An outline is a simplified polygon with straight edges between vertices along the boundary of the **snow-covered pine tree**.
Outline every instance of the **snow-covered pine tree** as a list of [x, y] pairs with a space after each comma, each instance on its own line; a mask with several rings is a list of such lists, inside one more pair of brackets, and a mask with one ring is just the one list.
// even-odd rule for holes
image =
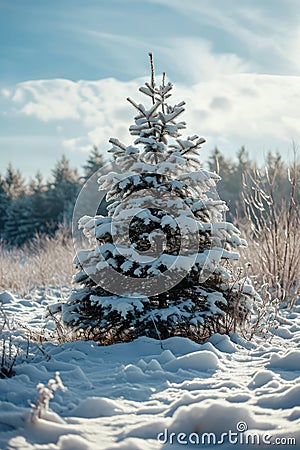
[[108, 216], [82, 217], [78, 224], [89, 241], [90, 249], [77, 252], [75, 263], [79, 270], [74, 281], [82, 286], [75, 288], [67, 302], [61, 305], [63, 320], [77, 331], [78, 337], [90, 338], [106, 343], [130, 340], [142, 335], [163, 339], [177, 334], [200, 341], [215, 332], [226, 333], [247, 320], [254, 301], [259, 298], [250, 282], [233, 273], [231, 261], [239, 258], [236, 248], [247, 245], [237, 228], [223, 219], [227, 206], [216, 194], [215, 186], [219, 179], [219, 175], [201, 168], [199, 157], [200, 146], [206, 141], [196, 135], [181, 138], [181, 132], [187, 124], [178, 120], [184, 110], [184, 101], [172, 106], [169, 102], [173, 87], [170, 82], [165, 83], [165, 74], [160, 87], [155, 84], [153, 62], [150, 54], [151, 68], [151, 82], [140, 88], [140, 92], [148, 98], [151, 105], [147, 107], [128, 99], [137, 112], [134, 123], [129, 130], [135, 141], [127, 147], [116, 139], [110, 139], [111, 147], [119, 173], [111, 172], [99, 178], [100, 189], [107, 190], [106, 200], [114, 202], [109, 205]]

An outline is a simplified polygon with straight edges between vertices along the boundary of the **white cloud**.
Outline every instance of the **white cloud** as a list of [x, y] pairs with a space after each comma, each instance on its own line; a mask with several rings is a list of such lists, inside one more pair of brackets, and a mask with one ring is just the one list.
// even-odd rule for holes
[[57, 79], [53, 80], [45, 80], [29, 81], [21, 83], [18, 85], [13, 97], [12, 100], [21, 113], [28, 116], [36, 116], [41, 120], [46, 122], [50, 120], [75, 119], [80, 119], [80, 115], [77, 110], [77, 105], [81, 103], [81, 98], [78, 91], [77, 85], [71, 81], [63, 79]]
[[3, 88], [2, 90], [1, 88], [1, 93], [2, 97], [7, 99], [8, 98], [10, 97], [11, 93], [9, 89]]
[[300, 87], [300, 77], [290, 77], [266, 75], [244, 74], [239, 74], [219, 77], [212, 81], [195, 85], [191, 91], [188, 99], [190, 106], [189, 112], [190, 122], [194, 125], [201, 120], [201, 126], [203, 130], [217, 137], [227, 137], [234, 136], [242, 142], [252, 137], [258, 142], [261, 137], [268, 137], [270, 145], [285, 140], [300, 140], [300, 118], [299, 114], [300, 100], [298, 94]]
[[[270, 149], [288, 149], [292, 140], [300, 143], [300, 77], [292, 77], [252, 74], [220, 75], [217, 70], [215, 78], [191, 85], [177, 84], [174, 90], [174, 101], [185, 100], [187, 104], [185, 118], [188, 125], [187, 133], [203, 134], [208, 140], [208, 148], [218, 145], [222, 149], [234, 154], [238, 148], [245, 144], [249, 149], [253, 157], [259, 157], [257, 152]], [[145, 80], [134, 80], [130, 82], [121, 82], [114, 79], [105, 79], [96, 81], [43, 80], [17, 84], [11, 107], [17, 109], [17, 114], [35, 117], [38, 130], [38, 121], [55, 122], [55, 130], [59, 127], [62, 144], [68, 149], [90, 151], [92, 145], [96, 145], [105, 150], [109, 148], [108, 139], [112, 136], [117, 137], [127, 145], [135, 139], [128, 134], [128, 127], [133, 122], [134, 110], [126, 101], [127, 95], [141, 102], [141, 94], [137, 92], [138, 88]], [[65, 125], [68, 121], [69, 135], [65, 134]]]

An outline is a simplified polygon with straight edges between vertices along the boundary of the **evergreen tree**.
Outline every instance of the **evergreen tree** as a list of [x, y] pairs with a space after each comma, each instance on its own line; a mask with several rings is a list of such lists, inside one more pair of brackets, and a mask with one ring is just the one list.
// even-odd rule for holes
[[[282, 160], [282, 156], [277, 152], [277, 153], [268, 152], [266, 162], [267, 173], [264, 174], [264, 177], [269, 179], [271, 185], [273, 183], [272, 190], [272, 196], [273, 200], [277, 206], [277, 208], [281, 208], [282, 199], [286, 199], [287, 202], [290, 197], [290, 192], [291, 186], [288, 179], [288, 171], [287, 164]], [[276, 180], [276, 183], [275, 183], [271, 180]]]
[[26, 201], [26, 197], [27, 191], [25, 183], [20, 171], [14, 169], [11, 163], [8, 166], [5, 176], [1, 184], [2, 196], [1, 196], [4, 202], [2, 206], [3, 211], [2, 220], [2, 236], [4, 240], [12, 244], [19, 244], [23, 242], [22, 233], [19, 233], [19, 224], [23, 222], [23, 218], [27, 221], [28, 211], [24, 211], [24, 205]]
[[48, 185], [47, 199], [48, 203], [49, 224], [53, 224], [51, 226], [52, 231], [56, 230], [59, 223], [63, 222], [67, 223], [71, 222], [73, 210], [80, 187], [80, 178], [76, 169], [70, 168], [70, 162], [64, 154], [61, 159], [57, 163], [52, 173], [53, 178], [53, 182]]
[[215, 170], [220, 175], [221, 179], [218, 185], [218, 191], [221, 197], [225, 200], [229, 210], [229, 216], [232, 221], [236, 216], [243, 217], [242, 197], [243, 185], [243, 178], [246, 174], [256, 170], [256, 165], [250, 160], [249, 155], [244, 146], [242, 147], [237, 153], [237, 161], [232, 161], [230, 157], [226, 158], [216, 147], [213, 152], [208, 163], [209, 170]]
[[238, 162], [237, 170], [239, 174], [239, 178], [240, 180], [242, 179], [241, 175], [246, 172], [256, 169], [256, 164], [253, 164], [250, 159], [249, 155], [244, 146], [242, 146], [240, 150], [239, 150], [237, 154]]
[[12, 245], [21, 245], [34, 237], [36, 233], [48, 233], [48, 223], [46, 196], [46, 187], [43, 182], [41, 174], [37, 173], [36, 177], [29, 184], [26, 196], [12, 199], [7, 209], [4, 227], [4, 239]]
[[25, 182], [21, 174], [20, 170], [15, 170], [12, 165], [11, 162], [8, 166], [6, 174], [4, 180], [4, 187], [7, 194], [10, 199], [15, 199], [23, 197], [26, 195], [26, 189]]
[[239, 192], [237, 187], [241, 185], [237, 175], [238, 166], [236, 162], [232, 161], [232, 159], [225, 157], [218, 148], [215, 148], [209, 160], [208, 164], [209, 170], [214, 171], [219, 174], [221, 179], [218, 186], [218, 191], [220, 195], [224, 200], [229, 208], [230, 211], [233, 215], [235, 212], [235, 208], [236, 202], [238, 199]]
[[30, 215], [31, 219], [30, 224], [30, 237], [32, 237], [36, 232], [41, 233], [48, 233], [49, 229], [49, 225], [50, 219], [47, 208], [47, 187], [40, 172], [37, 172], [35, 177], [30, 183], [29, 187]]
[[5, 187], [5, 183], [4, 179], [3, 179], [0, 174], [0, 237], [3, 237], [4, 226], [6, 219], [6, 215], [9, 203], [9, 198]]
[[43, 180], [43, 177], [40, 171], [38, 171], [33, 179], [31, 179], [29, 185], [29, 189], [30, 195], [35, 194], [41, 194], [46, 191], [46, 186]]
[[8, 209], [6, 215], [4, 227], [4, 231], [3, 236], [5, 241], [11, 245], [21, 245], [28, 239], [32, 237], [31, 228], [31, 205], [28, 196], [24, 198], [16, 198], [11, 201]]
[[90, 178], [93, 174], [103, 167], [104, 163], [104, 159], [98, 148], [99, 147], [93, 146], [93, 148], [86, 163], [83, 167], [84, 171], [84, 178], [86, 179]]
[[184, 102], [171, 106], [167, 100], [171, 95], [172, 83], [165, 84], [165, 76], [160, 86], [156, 86], [152, 64], [151, 84], [147, 83], [139, 90], [151, 100], [149, 108], [128, 99], [137, 111], [135, 122], [130, 128], [130, 134], [136, 137], [133, 145], [125, 146], [116, 139], [111, 139], [113, 156], [120, 173], [113, 172], [100, 177], [100, 189], [107, 189], [107, 200], [112, 200], [107, 217], [99, 215], [94, 217], [84, 216], [78, 223], [90, 243], [90, 249], [78, 251], [75, 261], [79, 271], [74, 280], [82, 285], [73, 291], [70, 298], [62, 307], [63, 320], [74, 327], [80, 336], [97, 339], [101, 343], [113, 342], [131, 339], [141, 335], [165, 338], [175, 335], [187, 336], [199, 341], [214, 332], [228, 332], [247, 319], [254, 300], [259, 298], [248, 280], [240, 279], [233, 271], [231, 261], [239, 258], [235, 249], [246, 244], [235, 227], [223, 219], [226, 206], [213, 191], [220, 177], [216, 173], [200, 169], [199, 150], [204, 139], [195, 135], [181, 138], [181, 130], [185, 128], [185, 122], [177, 120], [184, 111]]

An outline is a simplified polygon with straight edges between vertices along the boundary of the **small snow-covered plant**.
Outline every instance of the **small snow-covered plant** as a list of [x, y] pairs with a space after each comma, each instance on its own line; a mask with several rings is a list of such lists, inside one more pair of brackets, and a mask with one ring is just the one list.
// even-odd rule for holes
[[150, 54], [151, 70], [151, 80], [139, 89], [151, 104], [147, 106], [127, 98], [137, 113], [129, 130], [134, 139], [133, 144], [125, 145], [115, 138], [109, 139], [112, 146], [110, 150], [114, 157], [114, 170], [101, 176], [98, 180], [101, 192], [106, 191], [106, 201], [110, 202], [107, 215], [83, 216], [79, 221], [79, 227], [89, 242], [89, 249], [78, 250], [75, 260], [78, 272], [74, 279], [81, 287], [74, 289], [67, 302], [61, 305], [63, 321], [72, 326], [78, 337], [95, 339], [104, 344], [133, 339], [142, 335], [164, 339], [175, 335], [189, 337], [197, 341], [203, 340], [215, 332], [228, 333], [246, 321], [258, 296], [248, 279], [238, 280], [231, 263], [239, 258], [238, 248], [248, 245], [235, 226], [225, 220], [226, 204], [219, 197], [215, 186], [220, 179], [216, 173], [203, 169], [200, 162], [201, 146], [206, 140], [194, 134], [183, 138], [181, 134], [187, 123], [178, 119], [183, 114], [185, 102], [169, 104], [173, 86], [170, 82], [166, 83], [164, 73], [160, 85], [156, 85], [152, 58]]
[[31, 422], [35, 422], [38, 418], [42, 418], [42, 414], [48, 410], [49, 410], [49, 401], [54, 398], [54, 392], [59, 389], [66, 392], [67, 388], [64, 386], [60, 377], [60, 373], [57, 371], [54, 379], [49, 379], [47, 386], [40, 382], [37, 386], [37, 390], [38, 392], [35, 404], [30, 403], [31, 409]]

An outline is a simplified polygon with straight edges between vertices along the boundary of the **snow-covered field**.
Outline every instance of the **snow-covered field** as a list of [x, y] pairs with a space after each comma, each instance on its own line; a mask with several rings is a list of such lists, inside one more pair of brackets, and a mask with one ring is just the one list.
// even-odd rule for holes
[[[140, 338], [134, 342], [102, 347], [91, 341], [76, 341], [57, 345], [49, 342], [37, 345], [30, 343], [26, 358], [27, 343], [18, 332], [22, 324], [37, 330], [43, 327], [53, 330], [53, 321], [44, 317], [46, 306], [56, 301], [60, 293], [54, 290], [47, 293], [37, 290], [30, 297], [21, 299], [6, 293], [0, 295], [4, 311], [9, 321], [13, 343], [18, 343], [25, 350], [17, 359], [13, 378], [0, 379], [0, 448], [17, 450], [42, 449], [81, 450], [90, 449], [101, 450], [110, 449], [137, 450], [199, 448], [268, 448], [269, 444], [277, 448], [300, 448], [300, 303], [291, 311], [281, 311], [276, 335], [270, 340], [261, 338], [248, 342], [236, 334], [226, 336], [216, 335], [201, 345], [184, 338], [172, 338], [163, 342], [163, 349], [159, 341], [147, 338]], [[67, 391], [58, 390], [50, 403], [51, 410], [32, 424], [28, 402], [35, 402], [37, 393], [36, 386], [40, 382], [45, 384], [59, 372]], [[252, 444], [259, 441], [260, 445]]]

